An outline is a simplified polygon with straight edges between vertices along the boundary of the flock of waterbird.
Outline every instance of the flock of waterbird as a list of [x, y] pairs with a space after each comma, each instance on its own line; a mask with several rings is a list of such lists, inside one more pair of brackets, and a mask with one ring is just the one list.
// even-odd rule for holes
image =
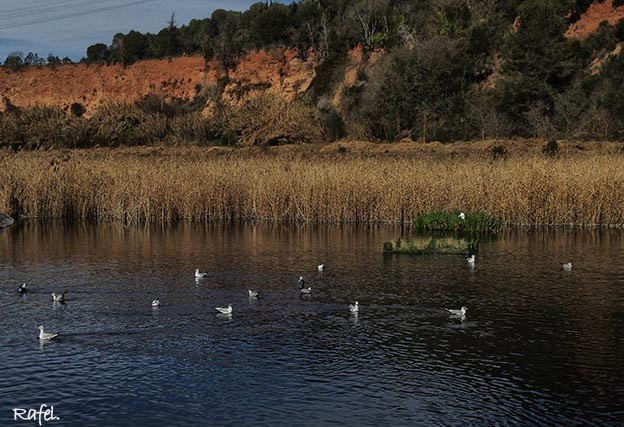
[[[444, 309], [450, 313], [450, 317], [464, 321], [466, 317], [467, 307], [463, 306], [459, 309]], [[60, 334], [57, 332], [51, 333], [45, 332], [43, 326], [39, 326], [39, 340], [50, 340], [55, 338]], [[300, 289], [300, 293], [305, 296], [310, 295], [312, 291], [312, 287], [306, 287], [304, 277], [300, 276], [298, 282]], [[64, 303], [67, 290], [60, 294], [54, 293], [51, 294], [53, 302], [58, 303]], [[232, 314], [233, 308], [231, 304], [226, 307], [214, 307], [220, 314], [228, 316]], [[204, 279], [209, 277], [209, 273], [195, 269], [195, 279], [198, 280]], [[476, 255], [472, 254], [465, 260], [469, 267], [474, 268], [476, 261]], [[357, 300], [353, 304], [349, 304], [349, 311], [354, 314], [359, 313], [359, 304]], [[260, 291], [248, 289], [248, 294], [249, 298], [258, 298]], [[572, 262], [562, 263], [562, 270], [567, 271], [572, 271]], [[18, 293], [23, 294], [28, 291], [26, 283], [24, 283], [18, 287]], [[151, 304], [153, 308], [159, 308], [161, 304], [159, 299], [154, 299]], [[322, 263], [317, 266], [318, 272], [324, 272], [326, 266]], [[463, 222], [465, 219], [465, 215], [462, 211], [458, 216]]]
[[[39, 339], [44, 341], [56, 338], [60, 334], [57, 332], [46, 332], [43, 326], [39, 326]], [[304, 277], [300, 276], [298, 282], [301, 294], [305, 296], [310, 295], [312, 291], [312, 287], [306, 286]], [[464, 319], [467, 309], [465, 306], [460, 309], [445, 309], [450, 313], [452, 317]], [[231, 315], [233, 311], [233, 306], [229, 303], [227, 307], [214, 307], [221, 315]], [[54, 303], [64, 303], [67, 290], [60, 294], [52, 293], [51, 295]], [[195, 280], [205, 279], [209, 277], [209, 273], [203, 272], [196, 268], [195, 273]], [[357, 314], [359, 311], [359, 301], [353, 303], [348, 305], [350, 313]], [[260, 291], [248, 289], [248, 296], [251, 298], [258, 298]], [[18, 287], [18, 291], [21, 295], [28, 291], [26, 283], [24, 283]], [[160, 299], [154, 299], [150, 305], [154, 308], [158, 308], [161, 306]], [[319, 264], [317, 268], [319, 272], [325, 271], [325, 264]], [[466, 260], [474, 265], [474, 255]]]
[[[44, 326], [39, 326], [39, 340], [50, 340], [55, 338], [60, 334], [57, 332], [45, 332]], [[310, 295], [313, 288], [305, 286], [305, 279], [301, 275], [298, 280], [298, 284], [300, 287], [300, 293], [303, 295]], [[59, 294], [55, 293], [51, 294], [53, 302], [64, 304], [67, 291], [67, 290]], [[233, 310], [233, 306], [229, 303], [227, 307], [214, 307], [221, 315], [231, 315]], [[195, 279], [198, 280], [204, 279], [209, 277], [209, 273], [200, 271], [199, 269], [195, 269]], [[359, 313], [359, 304], [356, 300], [354, 304], [349, 304], [349, 309], [351, 313]], [[18, 293], [23, 294], [28, 293], [28, 289], [26, 283], [24, 283], [18, 287]], [[260, 291], [248, 289], [248, 294], [249, 298], [258, 298]], [[150, 305], [154, 308], [158, 308], [161, 306], [160, 299], [154, 299]], [[320, 264], [316, 267], [319, 272], [323, 272], [325, 269], [325, 264]]]

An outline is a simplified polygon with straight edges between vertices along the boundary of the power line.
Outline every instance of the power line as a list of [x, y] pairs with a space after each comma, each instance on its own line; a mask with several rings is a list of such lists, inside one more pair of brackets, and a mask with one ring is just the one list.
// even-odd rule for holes
[[102, 3], [112, 0], [92, 0], [77, 2], [69, 2], [66, 0], [56, 3], [52, 3], [15, 9], [0, 12], [0, 20], [18, 18], [41, 14], [43, 13], [54, 12], [62, 10], [66, 10], [72, 8], [78, 8], [92, 4]]
[[26, 13], [35, 12], [39, 10], [44, 9], [49, 7], [70, 6], [76, 3], [76, 0], [58, 0], [54, 1], [51, 1], [41, 4], [32, 5], [10, 9], [4, 9], [0, 11], [0, 15], [4, 15], [11, 16], [18, 15], [22, 13]]
[[[35, 24], [51, 22], [72, 18], [79, 17], [91, 14], [113, 10], [123, 8], [130, 6], [152, 2], [157, 0], [140, 0], [121, 5], [111, 6], [67, 14], [63, 16], [54, 16], [24, 21], [22, 22], [16, 22], [6, 25], [0, 25], [0, 31], [8, 29], [21, 27]], [[107, 0], [102, 0], [97, 3], [100, 3]]]

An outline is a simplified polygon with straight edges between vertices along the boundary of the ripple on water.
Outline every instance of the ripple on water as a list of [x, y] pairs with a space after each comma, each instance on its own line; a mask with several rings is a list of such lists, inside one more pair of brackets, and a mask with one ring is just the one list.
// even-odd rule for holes
[[[520, 235], [504, 236], [482, 243], [476, 269], [467, 269], [462, 257], [383, 257], [380, 244], [395, 232], [381, 228], [360, 241], [332, 229], [238, 227], [216, 228], [182, 225], [179, 233], [163, 229], [118, 230], [115, 234], [108, 228], [46, 229], [61, 245], [38, 253], [40, 245], [29, 244], [28, 226], [0, 236], [0, 243], [10, 237], [13, 251], [0, 251], [0, 396], [4, 406], [45, 403], [58, 405], [62, 415], [78, 425], [197, 425], [209, 421], [216, 425], [328, 425], [618, 425], [624, 417], [624, 377], [620, 360], [624, 347], [621, 308], [624, 303], [624, 263], [615, 262], [621, 239]], [[37, 325], [62, 332], [58, 339], [42, 345], [37, 338]], [[48, 293], [69, 288], [67, 305], [53, 306]], [[300, 274], [314, 290], [309, 298], [301, 298], [296, 284]], [[466, 320], [450, 318], [444, 308], [468, 306]], [[214, 307], [230, 303], [235, 307], [231, 317], [218, 318]], [[191, 272], [203, 265], [212, 276], [196, 283]], [[559, 270], [561, 259], [575, 259], [575, 269], [568, 275]], [[15, 285], [27, 280], [33, 291], [20, 298]], [[261, 299], [249, 300], [246, 289], [261, 289]], [[358, 300], [361, 308], [357, 316], [349, 313], [348, 304]], [[315, 270], [320, 258], [327, 263], [327, 271], [320, 275]], [[153, 297], [162, 300], [159, 310], [149, 306]]]

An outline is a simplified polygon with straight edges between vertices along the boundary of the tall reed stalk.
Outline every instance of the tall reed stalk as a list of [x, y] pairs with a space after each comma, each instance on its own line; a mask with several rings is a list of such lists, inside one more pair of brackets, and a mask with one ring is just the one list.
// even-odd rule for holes
[[127, 221], [216, 220], [257, 220], [323, 222], [383, 222], [408, 221], [420, 214], [437, 211], [487, 212], [507, 224], [546, 225], [565, 224], [622, 226], [624, 222], [624, 158], [598, 154], [581, 158], [530, 158], [519, 161], [493, 161], [486, 159], [408, 159], [341, 157], [274, 156], [258, 154], [250, 157], [209, 155], [209, 150], [190, 148], [163, 155], [153, 148], [138, 154], [115, 154], [114, 150], [24, 152], [0, 155], [0, 211], [37, 218], [73, 218], [110, 219]]

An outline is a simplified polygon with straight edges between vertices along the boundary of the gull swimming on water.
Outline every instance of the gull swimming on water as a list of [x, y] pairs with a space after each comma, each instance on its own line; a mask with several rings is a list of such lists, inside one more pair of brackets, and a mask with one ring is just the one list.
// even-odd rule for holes
[[28, 290], [26, 287], [26, 283], [24, 283], [18, 287], [18, 292], [21, 294], [23, 294], [27, 292]]
[[39, 326], [39, 339], [42, 340], [50, 340], [58, 336], [58, 333], [53, 333], [45, 332], [43, 326]]
[[258, 297], [258, 296], [260, 292], [261, 291], [258, 291], [248, 290], [248, 294], [250, 298]]
[[152, 301], [152, 308], [153, 306], [155, 308], [160, 307], [160, 303], [159, 299], [156, 299]]
[[350, 304], [349, 307], [351, 313], [357, 313], [359, 310], [359, 306], [358, 301], [355, 301], [355, 304]]
[[571, 271], [572, 269], [572, 264], [571, 262], [567, 262], [567, 263], [562, 264], [562, 269], [565, 271]]
[[465, 316], [467, 309], [467, 307], [463, 306], [462, 305], [461, 309], [446, 309], [447, 311], [451, 313], [451, 315], [458, 316]]
[[230, 304], [229, 303], [227, 308], [221, 307], [215, 307], [217, 311], [218, 311], [223, 314], [231, 314], [232, 312], [232, 305]]
[[324, 271], [324, 266], [325, 268], [324, 264], [320, 263], [322, 264], [319, 264], [317, 268], [319, 269], [317, 270], [321, 272]]
[[300, 290], [301, 294], [310, 294], [312, 290], [311, 286], [306, 288], [302, 287]]
[[466, 261], [469, 265], [474, 266], [476, 259], [475, 255], [473, 254], [468, 258], [466, 258]]
[[67, 293], [67, 290], [65, 290], [62, 294], [58, 294], [54, 293], [51, 294], [53, 301], [53, 302], [57, 302], [61, 303], [64, 302], [64, 298], [66, 293]]
[[206, 278], [208, 277], [208, 273], [204, 272], [200, 272], [199, 269], [196, 269], [195, 272], [195, 278], [197, 279]]

